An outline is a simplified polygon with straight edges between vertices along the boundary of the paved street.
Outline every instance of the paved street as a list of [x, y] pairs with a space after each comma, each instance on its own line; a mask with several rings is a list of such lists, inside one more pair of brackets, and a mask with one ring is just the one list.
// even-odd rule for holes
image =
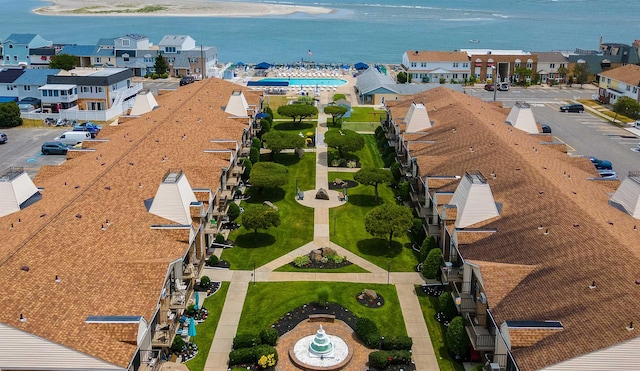
[[6, 133], [9, 139], [7, 143], [0, 145], [0, 171], [12, 166], [24, 167], [28, 174], [33, 178], [41, 166], [46, 164], [55, 165], [59, 164], [65, 160], [65, 155], [53, 155], [45, 156], [40, 153], [41, 146], [44, 142], [54, 140], [52, 139], [71, 128], [27, 128], [20, 127], [14, 128], [1, 129], [2, 132]]

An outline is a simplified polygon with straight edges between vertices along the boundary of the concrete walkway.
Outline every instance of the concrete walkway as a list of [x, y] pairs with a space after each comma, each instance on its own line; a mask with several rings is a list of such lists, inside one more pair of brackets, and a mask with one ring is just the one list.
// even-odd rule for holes
[[[394, 284], [399, 298], [400, 306], [408, 334], [414, 341], [412, 352], [417, 370], [439, 370], [431, 341], [413, 285], [423, 284], [425, 280], [416, 272], [388, 272], [346, 249], [330, 241], [329, 207], [323, 207], [319, 202], [314, 209], [314, 240], [260, 267], [256, 267], [255, 272], [247, 271], [239, 271], [204, 268], [202, 275], [207, 275], [214, 281], [222, 281], [231, 282], [205, 367], [205, 371], [227, 370], [228, 355], [232, 348], [232, 341], [236, 333], [249, 284], [254, 280], [259, 282], [307, 281]], [[296, 257], [307, 254], [312, 250], [321, 247], [332, 247], [340, 256], [346, 256], [348, 260], [370, 272], [368, 273], [315, 273], [293, 272], [275, 272], [274, 270], [290, 262]], [[327, 129], [327, 116], [321, 108], [332, 99], [332, 92], [321, 92], [320, 97], [318, 125], [316, 133], [316, 189], [328, 187], [327, 148], [323, 139]], [[219, 256], [221, 251], [216, 249], [215, 253]], [[358, 169], [345, 169], [351, 172]]]

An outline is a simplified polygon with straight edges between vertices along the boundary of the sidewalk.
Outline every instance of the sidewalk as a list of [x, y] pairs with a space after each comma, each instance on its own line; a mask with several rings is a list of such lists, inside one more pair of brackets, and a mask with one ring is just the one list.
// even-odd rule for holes
[[[412, 353], [417, 370], [435, 370], [439, 369], [429, 334], [414, 287], [425, 282], [417, 272], [389, 272], [344, 248], [330, 241], [329, 207], [315, 207], [314, 212], [314, 240], [266, 264], [255, 269], [255, 278], [252, 271], [236, 271], [205, 268], [202, 274], [208, 276], [214, 281], [227, 281], [231, 283], [220, 318], [204, 370], [209, 371], [227, 370], [228, 355], [232, 348], [232, 342], [236, 332], [249, 284], [254, 280], [260, 282], [307, 281], [395, 284], [408, 336], [412, 337], [414, 343]], [[369, 273], [316, 273], [294, 272], [275, 272], [274, 270], [292, 261], [295, 257], [307, 254], [312, 250], [321, 247], [330, 247], [353, 263], [369, 271]], [[327, 149], [323, 139], [327, 129], [327, 115], [319, 109], [318, 125], [316, 133], [316, 189], [328, 187]], [[320, 94], [320, 107], [332, 98], [327, 91]], [[216, 250], [217, 255], [221, 252]]]

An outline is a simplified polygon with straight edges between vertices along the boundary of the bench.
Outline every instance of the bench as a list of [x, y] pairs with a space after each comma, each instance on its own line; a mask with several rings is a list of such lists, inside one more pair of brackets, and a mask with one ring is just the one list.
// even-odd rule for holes
[[334, 322], [335, 318], [336, 318], [335, 315], [329, 314], [312, 314], [308, 316], [310, 322], [315, 322], [319, 321], [326, 322]]
[[300, 191], [298, 191], [297, 194], [298, 200], [304, 200], [304, 193]]
[[263, 204], [272, 208], [277, 211], [278, 211], [278, 207], [274, 205], [274, 204], [267, 200], [263, 201]]

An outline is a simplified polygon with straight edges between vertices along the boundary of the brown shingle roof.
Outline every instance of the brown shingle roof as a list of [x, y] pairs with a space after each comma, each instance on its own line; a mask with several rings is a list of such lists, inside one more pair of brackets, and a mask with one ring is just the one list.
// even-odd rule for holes
[[640, 66], [631, 64], [626, 65], [606, 71], [601, 72], [600, 75], [609, 78], [620, 81], [632, 86], [636, 86], [640, 85]]
[[[0, 294], [4, 308], [0, 313], [0, 322], [121, 366], [127, 367], [137, 347], [126, 342], [131, 336], [113, 336], [113, 332], [85, 323], [87, 316], [143, 316], [148, 322], [155, 312], [170, 263], [184, 256], [188, 248], [184, 231], [153, 230], [150, 225], [174, 223], [147, 212], [144, 201], [153, 198], [165, 172], [171, 168], [181, 168], [193, 188], [218, 189], [220, 168], [229, 164], [229, 154], [202, 152], [211, 147], [210, 139], [240, 139], [244, 129], [248, 127], [248, 119], [231, 119], [221, 110], [233, 90], [239, 90], [238, 86], [221, 80], [209, 79], [157, 97], [160, 107], [137, 119], [129, 120], [116, 127], [107, 127], [99, 136], [110, 140], [95, 145], [96, 152], [86, 153], [55, 168], [46, 167], [35, 179], [36, 185], [43, 188], [41, 200], [19, 212], [0, 218], [0, 228], [5, 231], [0, 249]], [[249, 103], [258, 104], [260, 97], [245, 91]], [[20, 312], [29, 319], [23, 323], [19, 321]], [[63, 280], [59, 283], [53, 282], [56, 275]], [[29, 272], [20, 269], [28, 265]], [[100, 229], [109, 219], [105, 230]]]
[[[489, 299], [489, 306], [498, 324], [508, 320], [560, 321], [565, 329], [540, 341], [534, 346], [515, 350], [516, 361], [522, 370], [533, 370], [625, 341], [638, 335], [625, 329], [629, 322], [640, 323], [640, 296], [629, 294], [638, 289], [634, 282], [640, 275], [640, 237], [633, 227], [638, 221], [608, 205], [612, 189], [601, 182], [586, 180], [594, 175], [593, 168], [585, 158], [573, 158], [540, 144], [539, 139], [504, 124], [506, 113], [501, 109], [472, 97], [442, 88], [437, 88], [410, 98], [426, 102], [430, 117], [437, 124], [425, 134], [436, 142], [428, 147], [428, 161], [418, 161], [422, 175], [462, 175], [469, 170], [479, 170], [486, 176], [496, 202], [501, 204], [501, 215], [483, 224], [483, 228], [498, 230], [473, 244], [458, 246], [465, 259], [521, 266], [537, 267], [515, 286], [508, 283], [491, 295], [503, 298], [495, 302]], [[588, 289], [589, 284], [595, 280], [597, 289]], [[491, 285], [501, 285], [499, 279]], [[497, 177], [489, 176], [494, 171]]]
[[459, 62], [459, 61], [463, 62], [469, 60], [468, 56], [466, 52], [452, 51], [418, 51], [417, 54], [415, 50], [411, 50], [406, 52], [407, 55], [410, 61], [415, 62]]

